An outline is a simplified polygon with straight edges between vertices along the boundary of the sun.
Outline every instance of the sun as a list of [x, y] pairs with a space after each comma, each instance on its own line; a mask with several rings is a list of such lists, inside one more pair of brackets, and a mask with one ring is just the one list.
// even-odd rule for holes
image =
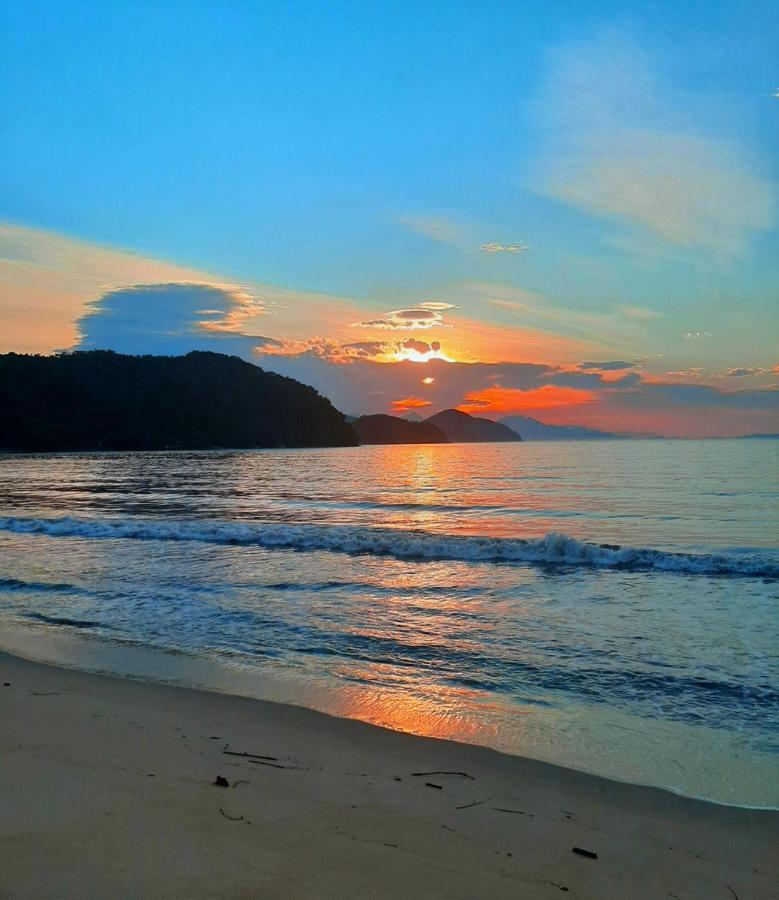
[[415, 348], [403, 347], [391, 355], [390, 359], [394, 362], [408, 361], [419, 363], [425, 363], [435, 359], [442, 360], [448, 362], [453, 362], [454, 360], [442, 351], [440, 346], [434, 349], [431, 347], [427, 352], [421, 352]]
[[422, 383], [426, 385], [430, 385], [434, 383], [435, 382], [435, 378], [431, 376], [429, 376], [422, 379]]

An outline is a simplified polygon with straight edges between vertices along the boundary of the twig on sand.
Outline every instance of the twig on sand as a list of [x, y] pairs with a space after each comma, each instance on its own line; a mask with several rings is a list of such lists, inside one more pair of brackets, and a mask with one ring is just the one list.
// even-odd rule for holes
[[49, 692], [31, 691], [32, 694], [36, 696], [51, 696], [60, 695], [60, 692]]
[[263, 759], [253, 758], [249, 758], [249, 762], [259, 765], [267, 766], [272, 767], [279, 769], [285, 769], [286, 766], [277, 763], [264, 761]]
[[239, 752], [223, 749], [223, 754], [254, 759], [277, 761], [278, 758], [274, 756], [269, 756], [249, 753], [247, 752]]
[[739, 896], [735, 890], [728, 884], [726, 884], [726, 886], [731, 893], [732, 893], [735, 900], [739, 900]]
[[558, 888], [560, 891], [567, 892], [570, 890], [567, 886], [557, 883], [553, 881], [548, 882], [554, 886]]
[[234, 782], [232, 786], [234, 788], [243, 783], [250, 784], [251, 782], [247, 780], [239, 780], [235, 782]]
[[589, 858], [594, 859], [598, 859], [598, 854], [592, 851], [577, 847], [573, 847], [572, 852], [579, 855]]
[[383, 845], [389, 847], [397, 849], [398, 845], [393, 843], [383, 842]]
[[225, 813], [223, 809], [220, 808], [219, 811], [223, 817], [231, 821], [244, 821], [244, 816], [236, 817], [231, 816]]
[[443, 789], [442, 785], [440, 785], [433, 783], [429, 782], [425, 782], [425, 785], [431, 788], [434, 788], [439, 790], [443, 790]]
[[459, 810], [465, 809], [477, 806], [483, 804], [483, 801], [474, 801], [471, 803], [454, 807]]
[[419, 777], [437, 775], [448, 775], [465, 777], [471, 780], [475, 780], [474, 776], [462, 771], [432, 771], [428, 772], [419, 772], [411, 773], [413, 777]]
[[526, 815], [525, 811], [507, 808], [490, 807], [491, 810], [507, 813]]

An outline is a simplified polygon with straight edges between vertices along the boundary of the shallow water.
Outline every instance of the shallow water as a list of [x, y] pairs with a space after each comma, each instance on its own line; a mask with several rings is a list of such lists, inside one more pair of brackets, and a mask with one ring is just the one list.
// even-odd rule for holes
[[[74, 455], [0, 458], [0, 618], [12, 632], [45, 657], [97, 669], [172, 678], [306, 705], [414, 732], [471, 741], [624, 780], [652, 784], [729, 803], [779, 806], [779, 514], [779, 472], [774, 441], [741, 440], [369, 447], [332, 450]], [[141, 652], [146, 648], [179, 653], [175, 658]]]

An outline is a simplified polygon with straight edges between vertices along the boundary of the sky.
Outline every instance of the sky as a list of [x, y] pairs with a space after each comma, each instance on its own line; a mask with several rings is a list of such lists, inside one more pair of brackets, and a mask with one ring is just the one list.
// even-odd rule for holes
[[312, 384], [346, 413], [430, 414], [452, 406], [494, 419], [521, 413], [551, 423], [690, 437], [779, 432], [779, 20], [772, 2], [448, 2], [260, 2], [28, 0], [0, 5], [0, 352], [44, 353], [100, 348], [132, 353], [225, 352]]

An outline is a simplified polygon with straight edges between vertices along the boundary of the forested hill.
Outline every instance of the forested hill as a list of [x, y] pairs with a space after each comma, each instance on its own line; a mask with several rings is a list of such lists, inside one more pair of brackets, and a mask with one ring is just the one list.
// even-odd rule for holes
[[0, 450], [23, 451], [132, 450], [282, 447], [353, 446], [358, 443], [354, 431], [332, 404], [310, 387], [286, 377], [271, 373], [235, 357], [209, 352], [191, 352], [184, 356], [127, 356], [108, 351], [89, 351], [50, 356], [0, 354]]

